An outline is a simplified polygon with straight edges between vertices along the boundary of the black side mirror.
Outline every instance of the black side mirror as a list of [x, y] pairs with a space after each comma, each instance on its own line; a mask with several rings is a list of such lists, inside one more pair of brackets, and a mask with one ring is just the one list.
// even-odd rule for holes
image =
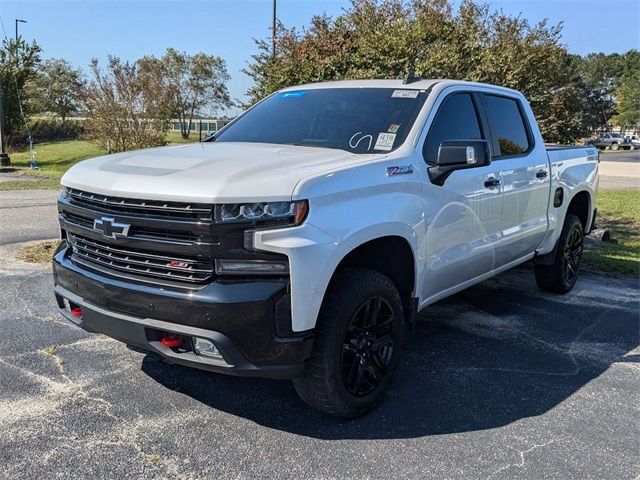
[[436, 165], [428, 168], [428, 172], [431, 182], [436, 185], [442, 186], [447, 178], [453, 171], [458, 170], [479, 167], [491, 164], [488, 141], [482, 140], [468, 139], [470, 140], [453, 140], [443, 141], [439, 147]]

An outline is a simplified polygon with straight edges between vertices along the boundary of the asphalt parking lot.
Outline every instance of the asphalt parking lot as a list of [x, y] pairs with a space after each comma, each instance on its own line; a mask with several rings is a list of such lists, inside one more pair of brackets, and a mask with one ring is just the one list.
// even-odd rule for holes
[[51, 291], [52, 277], [48, 266], [33, 266], [14, 260], [16, 245], [0, 246], [0, 461], [2, 478], [417, 478], [490, 478], [635, 479], [640, 473], [640, 406], [639, 287], [637, 279], [583, 275], [572, 293], [557, 297], [537, 291], [529, 265], [477, 286], [430, 309], [416, 329], [390, 393], [376, 411], [361, 419], [348, 422], [327, 418], [307, 408], [297, 397], [289, 382], [227, 377], [165, 364], [154, 357], [132, 351], [108, 338], [87, 334], [57, 316]]

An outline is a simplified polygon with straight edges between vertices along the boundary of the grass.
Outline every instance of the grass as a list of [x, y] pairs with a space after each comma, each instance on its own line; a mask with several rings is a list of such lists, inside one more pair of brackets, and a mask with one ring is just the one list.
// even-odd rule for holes
[[58, 245], [58, 241], [44, 241], [42, 242], [34, 243], [23, 246], [19, 249], [16, 255], [20, 260], [31, 263], [47, 263], [51, 261], [54, 253]]
[[49, 189], [59, 189], [59, 180], [69, 167], [82, 160], [104, 154], [105, 152], [89, 141], [77, 140], [70, 140], [38, 144], [34, 145], [39, 170], [33, 171], [29, 169], [30, 156], [29, 147], [10, 153], [11, 161], [11, 167], [16, 169], [16, 177], [24, 176], [24, 179], [0, 183], [0, 190]]
[[[82, 160], [103, 155], [107, 153], [92, 142], [84, 140], [69, 140], [34, 144], [34, 149], [39, 170], [29, 170], [30, 152], [28, 147], [19, 149], [10, 153], [11, 161], [11, 168], [16, 170], [12, 173], [17, 179], [0, 183], [0, 190], [53, 189], [59, 189], [61, 176], [72, 166]], [[169, 132], [166, 139], [170, 143], [190, 143], [199, 141], [197, 132], [192, 132], [189, 139], [183, 140], [179, 132]]]
[[[182, 139], [180, 132], [169, 131], [167, 135], [167, 139], [169, 143], [191, 143], [199, 141], [199, 136], [197, 131], [190, 133], [190, 137], [187, 139]], [[203, 141], [206, 136], [203, 132]]]
[[56, 347], [54, 346], [49, 346], [42, 349], [42, 351], [45, 355], [50, 356], [54, 355], [56, 352]]
[[596, 270], [614, 273], [626, 273], [640, 275], [640, 190], [599, 190], [597, 200], [598, 216], [597, 220], [598, 228], [610, 230], [613, 241], [612, 243], [601, 243], [585, 251], [584, 260], [587, 267]]

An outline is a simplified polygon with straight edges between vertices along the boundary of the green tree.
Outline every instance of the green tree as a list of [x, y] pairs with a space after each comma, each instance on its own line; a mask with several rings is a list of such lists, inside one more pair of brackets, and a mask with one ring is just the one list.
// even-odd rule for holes
[[640, 127], [640, 69], [627, 73], [620, 78], [616, 91], [616, 96], [615, 105], [617, 113], [612, 119], [613, 123], [623, 128], [636, 128]]
[[168, 113], [166, 107], [167, 100], [163, 95], [163, 90], [157, 86], [162, 84], [162, 78], [155, 72], [149, 72], [141, 69], [137, 63], [124, 62], [116, 57], [110, 56], [106, 70], [101, 69], [96, 59], [92, 59], [91, 70], [93, 77], [87, 87], [84, 103], [87, 111], [85, 126], [88, 135], [104, 149], [117, 152], [162, 145], [166, 143], [166, 133], [168, 129]]
[[589, 100], [585, 106], [584, 119], [588, 131], [594, 131], [607, 128], [614, 113], [614, 92], [617, 81], [623, 70], [623, 57], [618, 54], [591, 53], [583, 57], [573, 56], [573, 66], [584, 87], [583, 92]]
[[184, 139], [189, 138], [191, 126], [195, 115], [204, 111], [215, 112], [220, 108], [229, 107], [231, 103], [226, 85], [230, 78], [227, 72], [225, 63], [222, 58], [200, 52], [192, 55], [169, 48], [161, 58], [157, 58], [150, 56], [143, 57], [139, 62], [141, 70], [157, 76], [161, 78], [161, 84], [164, 89], [168, 103], [168, 107], [173, 115], [178, 118], [181, 124], [181, 134]]
[[631, 50], [623, 56], [622, 63], [622, 73], [617, 82], [614, 90], [616, 115], [612, 119], [613, 123], [623, 128], [640, 128], [640, 51], [636, 50]]
[[276, 54], [272, 55], [268, 41], [257, 40], [258, 52], [245, 72], [255, 81], [247, 93], [252, 103], [276, 90], [291, 85], [316, 81], [365, 78], [402, 78], [411, 67], [424, 78], [450, 78], [491, 83], [520, 90], [527, 96], [538, 119], [546, 141], [570, 141], [578, 139], [586, 133], [582, 123], [581, 82], [574, 69], [570, 68], [571, 60], [560, 40], [562, 25], [553, 26], [544, 21], [532, 25], [525, 19], [490, 10], [489, 6], [469, 0], [463, 0], [457, 10], [449, 0], [352, 0], [352, 6], [336, 17], [317, 16], [312, 19], [309, 28], [301, 32], [280, 25], [277, 31]]
[[62, 59], [50, 59], [43, 62], [30, 87], [33, 92], [34, 108], [42, 112], [52, 112], [58, 115], [64, 124], [68, 115], [78, 111], [81, 105], [81, 99], [84, 82], [81, 70], [74, 68], [66, 61]]
[[26, 120], [30, 112], [28, 92], [25, 92], [25, 85], [35, 77], [40, 60], [41, 49], [35, 41], [28, 44], [19, 37], [17, 43], [13, 40], [4, 40], [0, 48], [0, 94], [3, 98], [3, 122], [5, 137], [5, 147], [27, 129]]

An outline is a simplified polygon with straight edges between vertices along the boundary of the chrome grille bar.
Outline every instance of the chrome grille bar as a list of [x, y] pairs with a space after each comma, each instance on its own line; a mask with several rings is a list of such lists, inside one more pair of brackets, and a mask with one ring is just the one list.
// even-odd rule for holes
[[212, 205], [193, 203], [170, 202], [153, 200], [129, 199], [107, 196], [99, 194], [91, 193], [71, 188], [66, 188], [65, 191], [72, 203], [94, 210], [102, 212], [115, 214], [119, 213], [152, 216], [157, 216], [204, 220], [211, 220], [213, 209]]
[[73, 254], [86, 262], [90, 262], [107, 268], [129, 273], [182, 282], [197, 283], [203, 282], [212, 277], [214, 273], [213, 262], [192, 257], [182, 256], [163, 255], [144, 251], [119, 247], [118, 248], [75, 234], [68, 233], [68, 240], [72, 247]]

